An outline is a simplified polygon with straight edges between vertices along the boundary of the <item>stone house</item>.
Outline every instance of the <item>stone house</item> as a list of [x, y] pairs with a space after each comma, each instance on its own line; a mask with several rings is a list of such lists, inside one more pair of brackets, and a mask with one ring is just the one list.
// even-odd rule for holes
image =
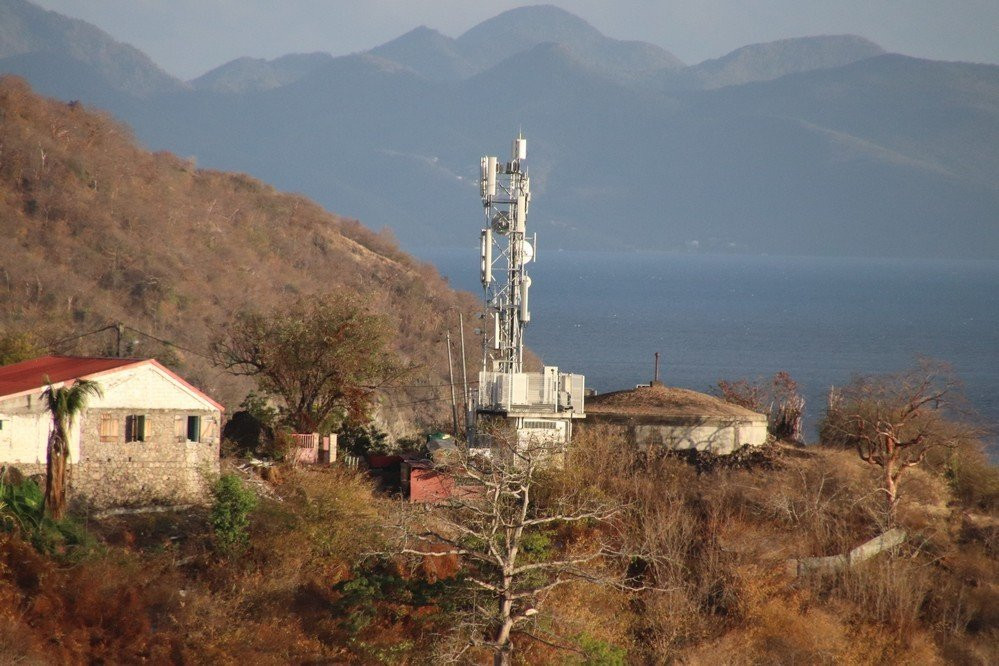
[[219, 469], [219, 440], [222, 406], [155, 360], [56, 356], [45, 356], [0, 368], [0, 466], [17, 467], [24, 475], [44, 474], [51, 420], [41, 397], [48, 384], [58, 387], [84, 378], [98, 382], [104, 395], [91, 397], [85, 410], [74, 420], [69, 435], [69, 493], [71, 502], [95, 508], [157, 504], [201, 503], [207, 500], [209, 480]]

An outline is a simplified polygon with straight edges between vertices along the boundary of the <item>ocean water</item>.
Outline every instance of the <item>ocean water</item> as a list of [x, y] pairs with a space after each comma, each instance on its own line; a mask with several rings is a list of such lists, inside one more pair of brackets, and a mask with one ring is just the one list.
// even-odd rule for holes
[[[806, 424], [813, 438], [829, 387], [846, 383], [856, 374], [897, 372], [912, 366], [921, 355], [950, 363], [963, 383], [966, 395], [984, 423], [999, 429], [999, 261], [976, 261], [749, 256], [642, 253], [545, 251], [543, 246], [535, 262], [530, 264], [532, 320], [526, 331], [526, 343], [548, 364], [586, 375], [587, 386], [602, 392], [632, 387], [652, 379], [654, 351], [661, 354], [661, 378], [666, 384], [710, 392], [719, 379], [758, 379], [786, 369], [798, 383], [806, 400]], [[476, 246], [465, 250], [425, 250], [416, 254], [437, 265], [453, 286], [481, 295]]]

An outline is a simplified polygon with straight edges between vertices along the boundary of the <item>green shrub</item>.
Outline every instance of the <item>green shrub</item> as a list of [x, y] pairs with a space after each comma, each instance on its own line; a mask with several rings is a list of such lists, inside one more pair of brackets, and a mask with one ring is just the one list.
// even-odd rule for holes
[[380, 430], [373, 424], [361, 425], [351, 425], [345, 424], [338, 435], [338, 446], [353, 455], [362, 456], [371, 454], [375, 455], [392, 453], [396, 449], [388, 441], [388, 435]]
[[44, 496], [40, 488], [33, 480], [26, 479], [17, 483], [10, 483], [0, 482], [0, 524], [6, 529], [15, 529], [25, 533], [29, 533], [39, 528], [44, 517]]
[[578, 636], [578, 642], [584, 656], [580, 663], [586, 666], [624, 666], [628, 663], [627, 656], [627, 650], [623, 648], [585, 633]]
[[253, 491], [245, 486], [239, 476], [232, 474], [224, 474], [216, 482], [213, 489], [214, 501], [211, 512], [211, 520], [217, 547], [223, 553], [230, 554], [239, 551], [247, 545], [249, 537], [249, 515], [257, 505], [257, 499]]
[[45, 515], [44, 508], [44, 492], [33, 479], [25, 479], [15, 483], [0, 481], [0, 530], [16, 532], [32, 544], [35, 549], [42, 553], [59, 557], [67, 561], [75, 561], [80, 559], [93, 549], [95, 543], [92, 537], [78, 521], [71, 517], [55, 521]]

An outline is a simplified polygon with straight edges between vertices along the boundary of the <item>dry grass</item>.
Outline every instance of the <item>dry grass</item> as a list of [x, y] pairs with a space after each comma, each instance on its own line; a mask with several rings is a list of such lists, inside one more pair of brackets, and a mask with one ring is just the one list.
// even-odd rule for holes
[[713, 396], [686, 389], [661, 385], [641, 386], [634, 389], [597, 395], [587, 399], [586, 410], [596, 414], [618, 414], [686, 417], [707, 415], [725, 417], [751, 417], [760, 415], [739, 405], [724, 401]]
[[237, 560], [221, 559], [211, 551], [206, 517], [193, 514], [181, 520], [169, 515], [118, 517], [98, 530], [106, 550], [69, 569], [37, 553], [13, 534], [0, 540], [0, 663], [22, 658], [27, 663], [274, 663], [341, 660], [350, 656], [342, 636], [333, 631], [334, 584], [351, 575], [362, 551], [376, 544], [379, 515], [369, 481], [357, 472], [332, 468], [324, 471], [286, 471], [280, 491], [284, 502], [265, 501], [253, 516], [251, 549]]
[[[850, 452], [818, 449], [780, 460], [776, 468], [698, 470], [677, 459], [638, 457], [605, 432], [591, 428], [577, 442], [565, 472], [553, 475], [547, 493], [570, 487], [625, 502], [629, 511], [613, 526], [594, 525], [559, 533], [553, 557], [599, 538], [640, 556], [625, 562], [609, 557], [606, 572], [627, 572], [649, 588], [639, 592], [575, 583], [551, 594], [534, 630], [565, 650], [519, 636], [516, 651], [524, 663], [559, 664], [618, 658], [625, 649], [630, 663], [753, 664], [982, 664], [999, 662], [999, 555], [996, 523], [956, 505], [947, 479], [928, 470], [911, 475], [900, 516], [911, 538], [901, 547], [840, 574], [793, 579], [785, 565], [787, 558], [843, 553], [880, 531], [874, 477]], [[452, 557], [421, 568], [390, 560], [357, 567], [360, 553], [377, 548], [377, 529], [384, 515], [367, 479], [348, 470], [288, 471], [276, 489], [285, 502], [264, 504], [254, 517], [252, 547], [241, 560], [221, 561], [211, 554], [196, 517], [181, 526], [162, 516], [118, 525], [102, 536], [108, 554], [67, 571], [11, 538], [0, 547], [0, 650], [27, 663], [72, 662], [98, 657], [110, 662], [149, 660], [232, 663], [421, 663], [454, 650], [461, 605], [450, 584], [461, 563]]]
[[905, 481], [900, 517], [911, 538], [902, 548], [836, 576], [790, 579], [784, 562], [792, 558], [844, 553], [882, 531], [882, 511], [871, 470], [847, 450], [815, 449], [782, 460], [776, 469], [717, 469], [700, 475], [670, 456], [651, 460], [635, 455], [606, 431], [590, 428], [578, 443], [569, 473], [572, 485], [592, 485], [631, 504], [634, 514], [629, 533], [633, 546], [658, 557], [647, 573], [664, 592], [642, 592], [632, 599], [631, 627], [617, 641], [630, 640], [633, 658], [648, 664], [669, 662], [754, 664], [847, 663], [938, 663], [952, 659], [966, 663], [989, 663], [996, 651], [999, 564], [992, 530], [979, 520], [978, 526], [947, 507], [955, 498], [948, 477], [929, 470], [914, 470]]

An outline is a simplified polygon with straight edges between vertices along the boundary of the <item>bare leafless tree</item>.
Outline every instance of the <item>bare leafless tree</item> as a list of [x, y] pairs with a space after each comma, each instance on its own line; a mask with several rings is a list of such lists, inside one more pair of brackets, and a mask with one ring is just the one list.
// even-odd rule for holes
[[726, 401], [768, 415], [768, 432], [778, 439], [796, 442], [803, 442], [803, 419], [805, 402], [799, 391], [797, 384], [786, 371], [780, 371], [770, 379], [748, 380], [719, 380], [717, 384], [717, 395]]
[[463, 626], [469, 631], [465, 646], [484, 646], [492, 649], [495, 664], [510, 664], [514, 634], [521, 634], [553, 645], [553, 639], [539, 634], [537, 618], [550, 591], [573, 580], [626, 585], [623, 574], [615, 579], [607, 565], [617, 553], [599, 538], [582, 539], [566, 548], [539, 548], [556, 529], [571, 525], [607, 528], [625, 508], [580, 489], [542, 493], [542, 479], [559, 455], [553, 446], [543, 442], [516, 445], [512, 439], [496, 437], [489, 453], [456, 451], [440, 469], [455, 481], [450, 497], [435, 506], [423, 508], [402, 504], [394, 552], [422, 558], [456, 556], [462, 561], [462, 577], [474, 594]]
[[942, 447], [952, 448], [971, 435], [972, 428], [952, 419], [954, 408], [961, 403], [959, 383], [948, 366], [924, 359], [915, 368], [899, 374], [857, 377], [843, 389], [831, 389], [827, 413], [821, 427], [823, 441], [855, 448], [861, 460], [880, 469], [881, 487], [885, 497], [885, 513], [888, 527], [894, 527], [899, 497], [899, 481], [905, 470], [920, 464], [931, 450]]

